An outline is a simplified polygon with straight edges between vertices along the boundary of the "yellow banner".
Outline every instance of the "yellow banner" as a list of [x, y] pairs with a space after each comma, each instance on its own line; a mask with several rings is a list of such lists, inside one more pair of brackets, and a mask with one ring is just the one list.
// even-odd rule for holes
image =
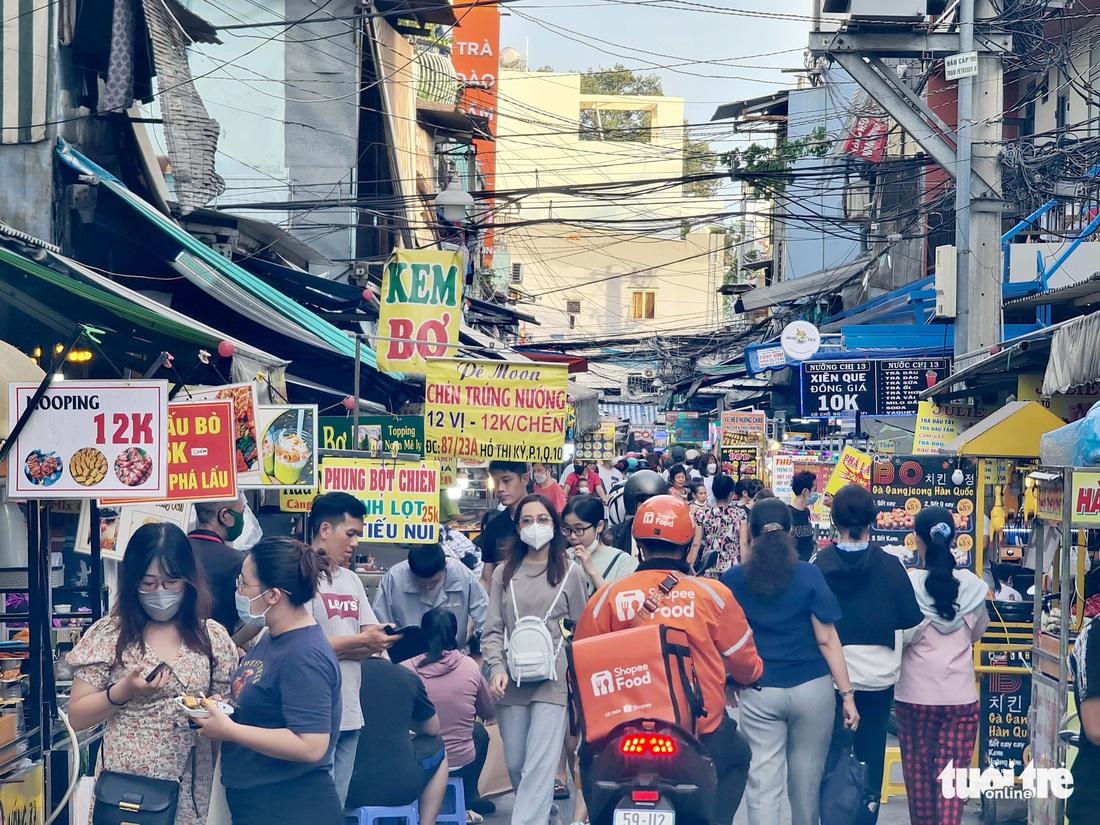
[[[7, 781], [0, 785], [0, 811], [4, 811], [2, 822], [23, 825], [42, 825], [45, 819], [46, 809], [44, 770], [42, 764], [37, 764], [17, 780]], [[3, 756], [7, 758], [15, 757], [11, 752], [4, 752]]]
[[438, 541], [439, 503], [439, 464], [434, 461], [392, 463], [379, 460], [325, 457], [321, 466], [321, 492], [346, 492], [361, 500], [368, 510], [364, 523], [364, 540], [369, 541], [427, 544]]
[[318, 493], [316, 488], [280, 488], [279, 493], [279, 508], [281, 512], [300, 513], [308, 513]]
[[930, 401], [919, 401], [918, 406], [913, 453], [917, 455], [932, 455], [939, 454], [945, 446], [971, 426], [985, 418], [985, 409], [958, 405], [938, 405]]
[[380, 370], [386, 372], [425, 373], [426, 358], [451, 357], [457, 353], [450, 345], [458, 343], [461, 318], [462, 289], [464, 281], [463, 257], [460, 252], [396, 250], [388, 261], [384, 270], [379, 312], [377, 362]]
[[1071, 521], [1074, 526], [1093, 526], [1100, 525], [1100, 473], [1074, 471], [1072, 475], [1072, 502], [1073, 508]]
[[842, 453], [834, 471], [825, 489], [826, 495], [834, 495], [842, 487], [848, 484], [857, 484], [870, 490], [872, 457], [851, 447], [846, 447]]
[[474, 360], [430, 359], [426, 368], [425, 451], [426, 456], [523, 462], [562, 463], [565, 437], [568, 369], [567, 365]]

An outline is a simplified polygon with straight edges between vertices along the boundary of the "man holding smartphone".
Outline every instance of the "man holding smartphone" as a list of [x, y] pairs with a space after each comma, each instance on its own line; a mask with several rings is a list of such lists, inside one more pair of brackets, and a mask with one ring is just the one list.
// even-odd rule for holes
[[364, 528], [365, 506], [361, 501], [346, 493], [333, 492], [316, 497], [310, 510], [309, 523], [313, 536], [311, 547], [331, 559], [335, 571], [330, 579], [321, 576], [316, 595], [311, 604], [312, 614], [327, 636], [338, 658], [341, 670], [343, 711], [340, 734], [334, 755], [333, 776], [341, 807], [346, 801], [360, 733], [364, 720], [360, 702], [361, 661], [385, 651], [400, 637], [386, 634], [368, 602], [363, 584], [350, 568]]

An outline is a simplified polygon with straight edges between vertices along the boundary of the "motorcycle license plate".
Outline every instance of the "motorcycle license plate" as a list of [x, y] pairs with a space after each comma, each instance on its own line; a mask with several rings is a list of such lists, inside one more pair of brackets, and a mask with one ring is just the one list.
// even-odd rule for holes
[[614, 820], [613, 825], [675, 825], [675, 812], [670, 810], [632, 809], [617, 809], [614, 813]]

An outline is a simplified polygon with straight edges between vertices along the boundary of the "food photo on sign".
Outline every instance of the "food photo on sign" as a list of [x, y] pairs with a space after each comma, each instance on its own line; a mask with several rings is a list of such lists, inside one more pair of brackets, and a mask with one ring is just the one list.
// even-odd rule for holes
[[[100, 549], [103, 558], [121, 561], [130, 538], [137, 529], [147, 524], [166, 523], [175, 525], [186, 532], [188, 528], [192, 506], [189, 502], [151, 502], [99, 508]], [[91, 535], [92, 525], [90, 501], [84, 500], [80, 513], [77, 536], [74, 546], [75, 553], [91, 555]]]
[[[16, 470], [8, 475], [12, 498], [99, 498], [112, 495], [144, 500], [165, 498], [167, 486], [168, 442], [168, 384], [162, 381], [74, 381], [50, 386], [30, 414], [11, 451], [9, 462]], [[9, 428], [14, 428], [21, 413], [30, 406], [39, 384], [13, 382], [9, 386]]]
[[[975, 561], [975, 525], [976, 465], [972, 459], [922, 456], [895, 456], [875, 461], [872, 467], [871, 491], [879, 511], [871, 531], [871, 540], [882, 545], [902, 545], [906, 552], [904, 560], [908, 567], [916, 564], [916, 536], [913, 530], [914, 518], [925, 507], [938, 506], [952, 511], [956, 530], [952, 551], [957, 567], [973, 569]], [[957, 469], [962, 474], [962, 484], [955, 484], [952, 479]]]
[[256, 409], [255, 421], [262, 459], [259, 486], [280, 487], [317, 486], [317, 405], [292, 406], [288, 405], [259, 405]]
[[261, 486], [261, 460], [256, 420], [256, 409], [258, 405], [256, 386], [250, 382], [219, 387], [185, 388], [182, 399], [197, 401], [205, 400], [228, 399], [232, 401], [234, 409], [234, 430], [236, 449], [235, 459], [238, 482], [241, 486]]

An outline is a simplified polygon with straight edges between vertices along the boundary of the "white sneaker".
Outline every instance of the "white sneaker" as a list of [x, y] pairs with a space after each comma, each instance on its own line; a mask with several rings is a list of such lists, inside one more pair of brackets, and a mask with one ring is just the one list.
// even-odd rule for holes
[[484, 821], [484, 817], [480, 814], [472, 810], [468, 809], [466, 811], [466, 821], [468, 825], [481, 825]]

